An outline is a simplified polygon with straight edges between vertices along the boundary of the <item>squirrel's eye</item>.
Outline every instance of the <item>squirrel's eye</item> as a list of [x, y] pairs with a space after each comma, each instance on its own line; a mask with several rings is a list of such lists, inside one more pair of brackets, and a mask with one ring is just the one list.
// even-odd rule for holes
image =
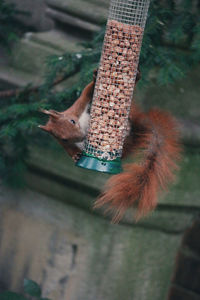
[[71, 118], [70, 122], [75, 125], [77, 123], [72, 119]]

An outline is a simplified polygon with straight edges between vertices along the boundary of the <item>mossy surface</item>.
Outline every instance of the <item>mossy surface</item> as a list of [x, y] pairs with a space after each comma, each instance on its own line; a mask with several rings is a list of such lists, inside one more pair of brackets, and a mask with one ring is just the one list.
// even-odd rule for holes
[[[92, 188], [93, 195], [99, 192], [110, 175], [98, 172], [77, 168], [73, 162], [59, 146], [55, 146], [54, 151], [47, 149], [30, 148], [32, 153], [28, 162], [32, 166], [37, 169], [42, 169], [46, 172], [49, 172], [63, 178], [70, 183], [72, 181], [77, 184], [77, 193], [79, 190], [79, 184], [84, 185], [87, 190], [88, 187], [88, 194]], [[180, 169], [177, 173], [176, 182], [170, 186], [169, 192], [163, 196], [159, 198], [159, 205], [166, 205], [190, 207], [200, 207], [200, 191], [199, 187], [200, 177], [200, 152], [196, 149], [186, 148], [182, 156], [182, 160], [180, 163]]]
[[199, 123], [200, 111], [199, 103], [200, 87], [199, 83], [200, 81], [200, 66], [197, 66], [184, 79], [177, 81], [173, 84], [166, 86], [162, 86], [156, 85], [149, 87], [145, 90], [144, 87], [140, 89], [137, 89], [135, 97], [136, 103], [140, 104], [147, 110], [153, 107], [159, 107], [172, 113], [176, 116], [183, 118], [192, 120]]
[[[175, 258], [180, 244], [181, 234], [164, 232], [160, 229], [144, 228], [133, 225], [113, 225], [107, 220], [89, 213], [71, 205], [67, 205], [38, 193], [29, 191], [15, 192], [3, 189], [0, 194], [1, 222], [0, 270], [4, 270], [11, 260], [13, 269], [8, 268], [2, 279], [7, 284], [7, 288], [11, 287], [16, 291], [20, 289], [23, 273], [27, 277], [42, 283], [44, 296], [53, 299], [62, 299], [67, 297], [71, 300], [83, 299], [92, 300], [115, 300], [128, 299], [157, 300], [166, 299], [174, 266]], [[68, 281], [60, 281], [67, 275]], [[75, 253], [70, 249], [76, 249]], [[18, 249], [16, 252], [11, 249]]]

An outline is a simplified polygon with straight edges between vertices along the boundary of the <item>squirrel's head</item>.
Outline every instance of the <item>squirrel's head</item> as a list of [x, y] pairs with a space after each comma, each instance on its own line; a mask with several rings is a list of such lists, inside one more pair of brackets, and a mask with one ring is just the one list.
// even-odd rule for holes
[[73, 115], [69, 112], [67, 111], [62, 112], [58, 112], [54, 110], [41, 110], [44, 114], [49, 115], [49, 119], [46, 125], [39, 125], [39, 128], [51, 134], [55, 137], [61, 141], [68, 142], [70, 143], [82, 141], [84, 139], [84, 135], [82, 131], [81, 130], [78, 119], [75, 115], [71, 116]]

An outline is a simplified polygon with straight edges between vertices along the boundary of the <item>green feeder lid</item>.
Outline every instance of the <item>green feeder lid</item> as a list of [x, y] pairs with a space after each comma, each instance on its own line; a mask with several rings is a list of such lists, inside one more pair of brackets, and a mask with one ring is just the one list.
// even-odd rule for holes
[[95, 157], [86, 155], [87, 154], [83, 154], [80, 158], [76, 163], [76, 166], [81, 167], [83, 168], [97, 171], [102, 172], [113, 174], [116, 174], [122, 172], [122, 169], [121, 162], [120, 158], [110, 161], [105, 160], [101, 160]]

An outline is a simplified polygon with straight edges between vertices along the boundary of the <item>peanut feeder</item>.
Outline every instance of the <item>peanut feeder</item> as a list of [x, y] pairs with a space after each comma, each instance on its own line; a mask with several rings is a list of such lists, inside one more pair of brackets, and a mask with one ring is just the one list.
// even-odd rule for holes
[[122, 154], [124, 140], [126, 136], [128, 128], [128, 119], [134, 88], [138, 65], [140, 52], [145, 24], [150, 0], [111, 0], [107, 24], [102, 51], [95, 88], [92, 102], [90, 124], [85, 144], [85, 148], [82, 154], [76, 165], [82, 167], [103, 172], [114, 173], [119, 173], [121, 170], [121, 163], [120, 158]]

